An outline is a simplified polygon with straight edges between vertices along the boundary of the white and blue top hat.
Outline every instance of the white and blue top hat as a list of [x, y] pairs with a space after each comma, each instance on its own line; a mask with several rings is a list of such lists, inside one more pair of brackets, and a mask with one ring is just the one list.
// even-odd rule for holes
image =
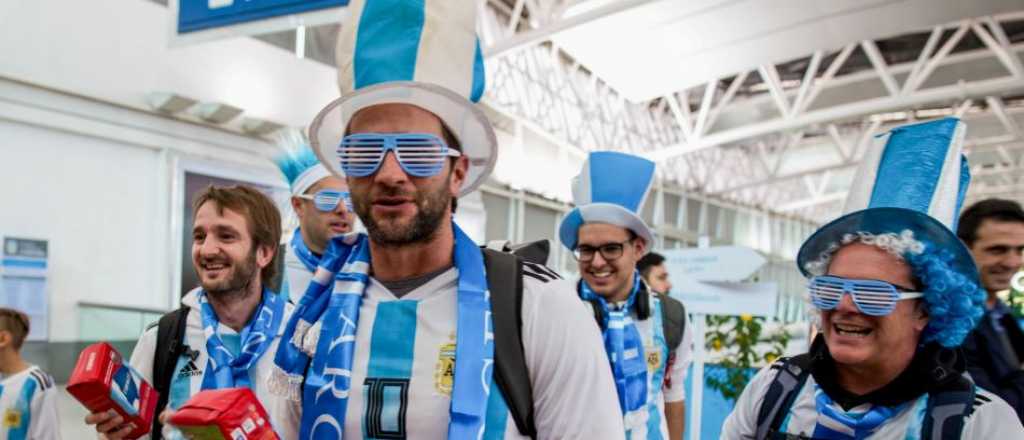
[[604, 151], [590, 153], [579, 175], [574, 178], [572, 191], [576, 207], [563, 220], [559, 228], [559, 237], [563, 244], [571, 250], [575, 250], [578, 240], [578, 230], [584, 223], [604, 223], [622, 227], [631, 230], [646, 241], [649, 247], [653, 242], [653, 235], [650, 229], [638, 214], [651, 188], [655, 175], [655, 163], [640, 157], [618, 152]]
[[296, 130], [287, 130], [280, 135], [276, 142], [281, 151], [273, 159], [276, 164], [289, 183], [292, 195], [301, 195], [322, 179], [332, 174], [322, 165], [300, 131]]
[[806, 264], [817, 259], [846, 234], [855, 232], [882, 233], [900, 233], [905, 230], [912, 231], [915, 239], [952, 253], [954, 257], [953, 270], [972, 279], [977, 278], [977, 269], [969, 251], [954, 233], [970, 179], [968, 163], [962, 152], [966, 126], [957, 118], [946, 118], [937, 120], [897, 127], [874, 138], [873, 146], [864, 157], [855, 176], [844, 210], [844, 215], [820, 228], [804, 242], [797, 255], [797, 263], [804, 276], [810, 276]]
[[343, 175], [335, 153], [353, 115], [362, 109], [381, 104], [411, 104], [429, 111], [439, 117], [461, 144], [461, 153], [469, 159], [469, 168], [460, 196], [471, 192], [486, 180], [494, 166], [497, 154], [496, 136], [484, 113], [475, 104], [483, 94], [485, 84], [483, 59], [475, 29], [479, 1], [353, 0], [348, 7], [350, 19], [342, 26], [337, 47], [338, 79], [342, 97], [332, 102], [316, 116], [310, 128], [310, 138], [317, 156], [334, 174]]

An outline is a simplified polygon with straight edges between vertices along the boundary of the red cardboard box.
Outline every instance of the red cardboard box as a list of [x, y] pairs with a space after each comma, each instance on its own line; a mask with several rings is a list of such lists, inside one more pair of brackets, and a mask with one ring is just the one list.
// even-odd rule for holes
[[67, 391], [94, 413], [104, 412], [112, 409], [124, 418], [125, 423], [133, 427], [128, 438], [135, 439], [147, 434], [151, 429], [158, 393], [143, 379], [141, 374], [128, 365], [117, 351], [109, 344], [104, 342], [91, 345], [81, 352], [67, 385]]
[[267, 412], [249, 388], [230, 388], [215, 390], [205, 390], [196, 394], [172, 415], [170, 423], [182, 431], [189, 438], [197, 440], [280, 440], [271, 425]]

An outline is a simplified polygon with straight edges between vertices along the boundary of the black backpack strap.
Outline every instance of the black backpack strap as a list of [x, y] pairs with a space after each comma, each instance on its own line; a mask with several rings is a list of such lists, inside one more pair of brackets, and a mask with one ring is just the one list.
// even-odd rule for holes
[[776, 365], [779, 365], [779, 370], [769, 387], [759, 410], [757, 420], [755, 439], [760, 440], [768, 439], [773, 432], [778, 430], [810, 374], [811, 355], [806, 353], [777, 361]]
[[[170, 385], [178, 359], [188, 348], [184, 342], [184, 338], [189, 308], [183, 304], [180, 308], [162, 316], [157, 325], [157, 343], [155, 349], [155, 357], [153, 367], [154, 388], [159, 393], [155, 412], [158, 416], [168, 404]], [[155, 440], [161, 439], [162, 424], [158, 421], [159, 417], [154, 417], [151, 438]]]
[[684, 305], [679, 301], [666, 295], [661, 294], [657, 294], [661, 303], [662, 325], [663, 334], [670, 352], [676, 349], [683, 339], [686, 323], [686, 313]]
[[505, 398], [512, 416], [520, 433], [531, 438], [536, 438], [532, 388], [525, 360], [524, 349], [521, 338], [523, 281], [522, 268], [518, 258], [514, 255], [489, 249], [482, 249], [484, 258], [490, 296], [495, 342], [494, 348], [495, 366], [494, 380]]
[[965, 375], [961, 375], [929, 393], [928, 402], [922, 427], [921, 440], [955, 440], [961, 437], [966, 417], [973, 409], [973, 404], [975, 397], [975, 387], [973, 381]]

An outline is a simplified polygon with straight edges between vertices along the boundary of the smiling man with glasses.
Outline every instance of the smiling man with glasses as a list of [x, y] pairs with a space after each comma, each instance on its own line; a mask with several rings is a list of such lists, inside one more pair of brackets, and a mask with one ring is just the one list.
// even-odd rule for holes
[[321, 164], [308, 144], [306, 137], [299, 130], [290, 130], [281, 135], [277, 143], [283, 151], [273, 159], [288, 181], [292, 195], [290, 200], [292, 208], [299, 220], [299, 226], [293, 233], [286, 250], [284, 259], [285, 277], [280, 292], [293, 303], [298, 303], [310, 282], [330, 239], [353, 231], [356, 220], [353, 211], [347, 183], [343, 179], [333, 175]]
[[628, 438], [641, 439], [681, 438], [684, 431], [685, 412], [683, 383], [689, 362], [692, 332], [683, 330], [686, 312], [677, 300], [652, 291], [643, 280], [636, 266], [653, 243], [653, 233], [637, 214], [643, 204], [654, 178], [655, 163], [642, 158], [617, 152], [595, 152], [590, 155], [573, 184], [573, 193], [577, 207], [567, 215], [560, 226], [560, 240], [577, 258], [581, 279], [577, 285], [579, 296], [591, 304], [604, 337], [607, 362], [611, 365]]
[[983, 439], [1024, 438], [1024, 429], [1012, 410], [1000, 397], [975, 385], [965, 371], [964, 355], [957, 348], [981, 317], [984, 294], [978, 284], [977, 271], [968, 250], [952, 231], [970, 178], [966, 159], [960, 154], [965, 127], [958, 119], [950, 118], [895, 128], [879, 136], [860, 164], [843, 216], [821, 227], [804, 242], [797, 256], [798, 267], [808, 279], [809, 301], [818, 311], [820, 331], [807, 353], [780, 360], [762, 369], [749, 383], [723, 426], [722, 439]]

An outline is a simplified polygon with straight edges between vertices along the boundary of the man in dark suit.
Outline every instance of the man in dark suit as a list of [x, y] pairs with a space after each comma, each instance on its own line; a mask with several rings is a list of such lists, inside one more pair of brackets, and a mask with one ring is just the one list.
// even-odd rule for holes
[[960, 219], [957, 234], [969, 248], [980, 272], [981, 285], [987, 291], [986, 314], [962, 345], [968, 364], [968, 370], [977, 385], [999, 395], [1013, 407], [1024, 422], [1024, 332], [1009, 307], [996, 296], [997, 292], [1009, 289], [1012, 277], [1021, 269], [1024, 250], [1024, 211], [1019, 204], [1013, 201], [997, 199], [988, 199], [976, 203], [963, 212]]

